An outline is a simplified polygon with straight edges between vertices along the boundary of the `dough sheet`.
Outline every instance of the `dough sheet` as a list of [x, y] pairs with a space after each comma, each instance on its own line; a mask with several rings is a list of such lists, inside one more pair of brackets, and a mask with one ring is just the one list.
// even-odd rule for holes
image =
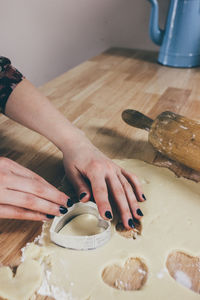
[[[46, 270], [46, 277], [40, 290], [40, 293], [45, 293], [45, 284], [51, 287], [47, 292], [58, 300], [100, 300], [104, 299], [115, 300], [154, 300], [158, 299], [167, 300], [188, 299], [192, 300], [199, 299], [200, 295], [192, 291], [188, 288], [175, 281], [170, 275], [166, 267], [166, 262], [168, 255], [174, 251], [179, 250], [193, 256], [200, 256], [200, 241], [199, 237], [200, 221], [200, 185], [185, 179], [177, 179], [174, 174], [168, 170], [153, 166], [140, 161], [130, 160], [115, 161], [122, 167], [137, 174], [142, 184], [143, 190], [147, 200], [139, 205], [144, 213], [142, 221], [142, 234], [135, 239], [128, 239], [118, 234], [115, 228], [116, 220], [113, 223], [111, 240], [105, 245], [95, 250], [85, 251], [78, 251], [61, 248], [50, 242], [49, 235], [49, 231], [50, 223], [45, 223], [43, 227], [43, 231], [41, 239], [41, 245], [30, 244], [26, 247], [23, 257], [25, 260], [30, 259], [34, 259], [40, 263]], [[111, 287], [102, 280], [102, 274], [105, 268], [114, 264], [118, 265], [123, 269], [125, 262], [130, 258], [140, 259], [145, 264], [147, 272], [147, 279], [140, 290], [130, 291], [119, 290]], [[178, 272], [179, 278], [185, 276]]]

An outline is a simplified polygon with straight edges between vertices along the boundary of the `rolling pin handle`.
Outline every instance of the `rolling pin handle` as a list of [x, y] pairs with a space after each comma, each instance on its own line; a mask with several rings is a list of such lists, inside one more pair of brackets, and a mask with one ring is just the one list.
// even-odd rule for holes
[[122, 118], [125, 122], [131, 126], [149, 131], [152, 125], [153, 121], [152, 119], [146, 116], [138, 111], [130, 109], [128, 109], [122, 112]]

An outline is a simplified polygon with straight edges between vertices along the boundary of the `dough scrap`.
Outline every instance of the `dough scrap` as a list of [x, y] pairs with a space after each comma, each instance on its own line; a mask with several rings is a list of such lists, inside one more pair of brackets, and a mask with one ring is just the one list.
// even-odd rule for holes
[[[137, 239], [127, 239], [116, 232], [115, 227], [116, 223], [114, 221], [112, 228], [113, 230], [110, 242], [103, 246], [95, 250], [85, 251], [76, 251], [59, 247], [49, 241], [49, 231], [50, 223], [45, 223], [43, 230], [43, 256], [45, 251], [49, 253], [49, 257], [51, 272], [48, 278], [49, 285], [58, 288], [66, 293], [66, 297], [57, 295], [56, 300], [66, 300], [70, 299], [83, 300], [100, 300], [104, 299], [115, 300], [141, 300], [152, 299], [173, 300], [182, 299], [199, 300], [199, 294], [192, 291], [179, 284], [171, 277], [166, 268], [166, 263], [168, 255], [174, 251], [181, 251], [194, 256], [200, 256], [200, 243], [199, 236], [200, 220], [199, 216], [200, 208], [200, 185], [196, 183], [183, 179], [176, 178], [173, 173], [168, 170], [157, 167], [135, 160], [130, 160], [116, 161], [122, 167], [136, 174], [143, 184], [143, 190], [147, 200], [143, 203], [139, 203], [144, 214], [142, 221], [142, 234], [137, 236]], [[123, 266], [128, 258], [139, 258], [144, 262], [148, 269], [148, 278], [140, 291], [125, 291], [113, 288], [104, 282], [102, 278], [102, 273], [105, 268], [112, 265], [119, 265]], [[33, 259], [38, 259], [38, 251], [35, 251], [35, 258], [32, 254]], [[33, 254], [33, 251], [28, 251]]]
[[15, 276], [10, 268], [5, 266], [0, 268], [0, 297], [4, 299], [13, 300], [27, 300], [31, 298], [35, 294], [36, 290], [40, 287], [42, 280], [43, 274], [43, 270], [40, 264], [36, 261], [31, 259], [27, 259], [27, 260], [18, 266]]
[[134, 229], [127, 230], [124, 226], [122, 222], [118, 222], [115, 227], [117, 232], [122, 236], [126, 238], [131, 238], [136, 239], [137, 237], [137, 235], [141, 235], [142, 231], [142, 225], [140, 221], [136, 219], [134, 223], [135, 227]]

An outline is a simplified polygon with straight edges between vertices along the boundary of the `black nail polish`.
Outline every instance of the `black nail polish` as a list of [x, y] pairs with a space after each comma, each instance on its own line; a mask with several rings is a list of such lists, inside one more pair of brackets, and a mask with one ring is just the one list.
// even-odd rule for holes
[[67, 201], [67, 206], [69, 207], [73, 206], [74, 202], [69, 198]]
[[134, 228], [135, 228], [135, 226], [133, 220], [134, 219], [129, 219], [128, 222], [129, 227]]
[[146, 201], [146, 198], [144, 194], [142, 194], [143, 199]]
[[136, 211], [139, 216], [143, 216], [143, 213], [142, 212], [138, 207], [137, 211]]
[[111, 219], [112, 219], [112, 215], [110, 211], [106, 211], [105, 214], [106, 218]]
[[133, 216], [133, 219], [135, 226], [138, 225], [140, 225], [140, 221]]
[[56, 216], [48, 214], [47, 214], [46, 217], [50, 219], [52, 219]]
[[68, 210], [67, 209], [66, 207], [62, 206], [61, 205], [59, 210], [61, 214], [66, 214]]
[[88, 194], [84, 192], [80, 194], [80, 200], [84, 198], [84, 197]]

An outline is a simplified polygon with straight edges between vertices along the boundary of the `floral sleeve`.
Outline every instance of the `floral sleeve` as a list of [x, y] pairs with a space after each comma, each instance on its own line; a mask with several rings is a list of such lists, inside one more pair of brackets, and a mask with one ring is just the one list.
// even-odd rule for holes
[[4, 113], [5, 111], [5, 109], [6, 103], [10, 95], [19, 82], [21, 82], [24, 78], [24, 76], [17, 70], [11, 65], [11, 61], [8, 58], [0, 56], [0, 112]]

